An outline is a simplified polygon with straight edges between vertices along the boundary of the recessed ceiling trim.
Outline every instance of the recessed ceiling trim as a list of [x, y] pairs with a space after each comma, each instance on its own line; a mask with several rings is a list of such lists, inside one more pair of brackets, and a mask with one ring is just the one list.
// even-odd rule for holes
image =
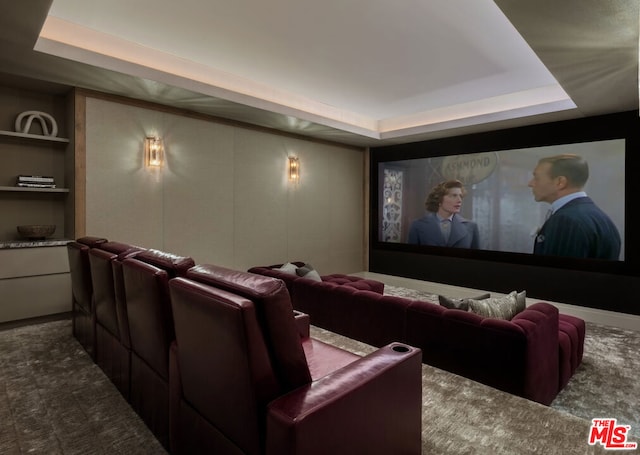
[[37, 51], [104, 68], [158, 81], [235, 102], [287, 115], [301, 116], [305, 119], [370, 137], [378, 137], [377, 120], [315, 101], [304, 97], [266, 86], [250, 80], [181, 58], [76, 24], [48, 15], [34, 48]]
[[574, 104], [562, 88], [557, 84], [445, 107], [409, 115], [379, 120], [322, 103], [201, 64], [49, 15], [45, 22], [35, 46], [35, 50], [60, 57], [164, 83], [260, 109], [298, 118], [374, 139], [394, 138], [463, 126], [469, 126], [508, 118], [521, 117], [575, 108]]
[[507, 109], [500, 111], [490, 112], [475, 116], [471, 116], [426, 124], [419, 124], [412, 127], [400, 128], [380, 133], [380, 139], [406, 138], [406, 137], [420, 134], [478, 125], [507, 120], [568, 110], [576, 108], [576, 105], [569, 99], [511, 109]]
[[538, 88], [445, 107], [424, 112], [413, 115], [386, 119], [379, 122], [379, 130], [383, 137], [395, 137], [403, 131], [433, 131], [433, 128], [443, 129], [480, 123], [484, 123], [490, 119], [503, 117], [500, 113], [509, 113], [512, 118], [576, 108], [577, 107], [558, 84]]

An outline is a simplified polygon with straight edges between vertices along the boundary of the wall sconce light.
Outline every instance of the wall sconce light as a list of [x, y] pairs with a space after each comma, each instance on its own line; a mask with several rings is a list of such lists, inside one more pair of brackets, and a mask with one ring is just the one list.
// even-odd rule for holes
[[164, 148], [162, 139], [157, 137], [146, 137], [144, 150], [145, 156], [145, 165], [148, 167], [162, 167], [164, 162]]
[[298, 157], [289, 156], [288, 159], [289, 181], [296, 183], [300, 181], [300, 165]]

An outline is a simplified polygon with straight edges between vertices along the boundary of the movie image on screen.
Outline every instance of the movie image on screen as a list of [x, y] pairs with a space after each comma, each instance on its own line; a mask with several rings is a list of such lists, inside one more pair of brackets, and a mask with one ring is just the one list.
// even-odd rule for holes
[[[423, 219], [422, 228], [426, 233], [429, 212], [425, 206], [427, 196], [434, 187], [442, 182], [457, 180], [462, 183], [464, 193], [458, 215], [468, 221], [467, 227], [471, 233], [474, 223], [477, 228], [477, 241], [466, 243], [462, 248], [477, 248], [481, 250], [533, 254], [555, 254], [581, 258], [591, 258], [624, 261], [625, 241], [625, 139], [611, 140], [442, 156], [423, 158], [378, 162], [378, 221], [377, 238], [378, 242], [408, 244], [416, 242], [417, 220]], [[550, 214], [551, 204], [545, 201], [545, 188], [537, 188], [535, 197], [532, 180], [540, 159], [564, 154], [577, 155], [588, 163], [588, 178], [582, 189], [589, 199], [589, 216], [574, 208], [577, 216], [584, 216], [577, 222], [557, 218], [552, 231]], [[592, 251], [585, 252], [579, 248], [570, 249], [577, 238], [590, 238]], [[565, 228], [575, 230], [563, 237], [563, 245], [551, 249], [551, 243]], [[552, 253], [544, 253], [544, 247], [549, 247]], [[549, 170], [544, 164], [540, 172]], [[409, 235], [415, 222], [414, 233]], [[561, 254], [556, 251], [569, 251]]]

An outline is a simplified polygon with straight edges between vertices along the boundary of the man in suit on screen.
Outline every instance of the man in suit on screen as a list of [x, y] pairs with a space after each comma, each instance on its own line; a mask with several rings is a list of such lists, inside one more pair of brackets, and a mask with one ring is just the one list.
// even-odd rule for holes
[[564, 154], [540, 159], [533, 173], [533, 177], [528, 184], [536, 201], [551, 203], [550, 215], [534, 239], [534, 254], [584, 258], [618, 260], [620, 255], [621, 239], [617, 228], [610, 218], [587, 195], [583, 190], [589, 176], [588, 163], [578, 155]]

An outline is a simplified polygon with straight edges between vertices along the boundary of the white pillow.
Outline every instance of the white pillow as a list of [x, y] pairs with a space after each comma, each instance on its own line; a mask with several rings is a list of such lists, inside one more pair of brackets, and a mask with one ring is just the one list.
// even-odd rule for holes
[[291, 275], [296, 275], [296, 272], [298, 268], [296, 265], [289, 262], [288, 262], [284, 264], [277, 270], [278, 270]]
[[524, 290], [516, 294], [516, 314], [526, 309], [526, 291]]
[[309, 264], [305, 262], [304, 266], [298, 268], [295, 272], [298, 276], [308, 279], [312, 279], [312, 280], [321, 282], [322, 280], [318, 272]]
[[[450, 298], [442, 295], [438, 295], [439, 304], [444, 307], [448, 309], [458, 309], [464, 311], [469, 311], [469, 302], [470, 298]], [[485, 299], [490, 298], [490, 293], [483, 294], [473, 297], [474, 300], [481, 300]]]
[[511, 320], [517, 314], [525, 309], [525, 291], [518, 293], [515, 290], [505, 297], [490, 298], [482, 300], [469, 299], [469, 307], [470, 311], [484, 317], [499, 318], [497, 319]]

